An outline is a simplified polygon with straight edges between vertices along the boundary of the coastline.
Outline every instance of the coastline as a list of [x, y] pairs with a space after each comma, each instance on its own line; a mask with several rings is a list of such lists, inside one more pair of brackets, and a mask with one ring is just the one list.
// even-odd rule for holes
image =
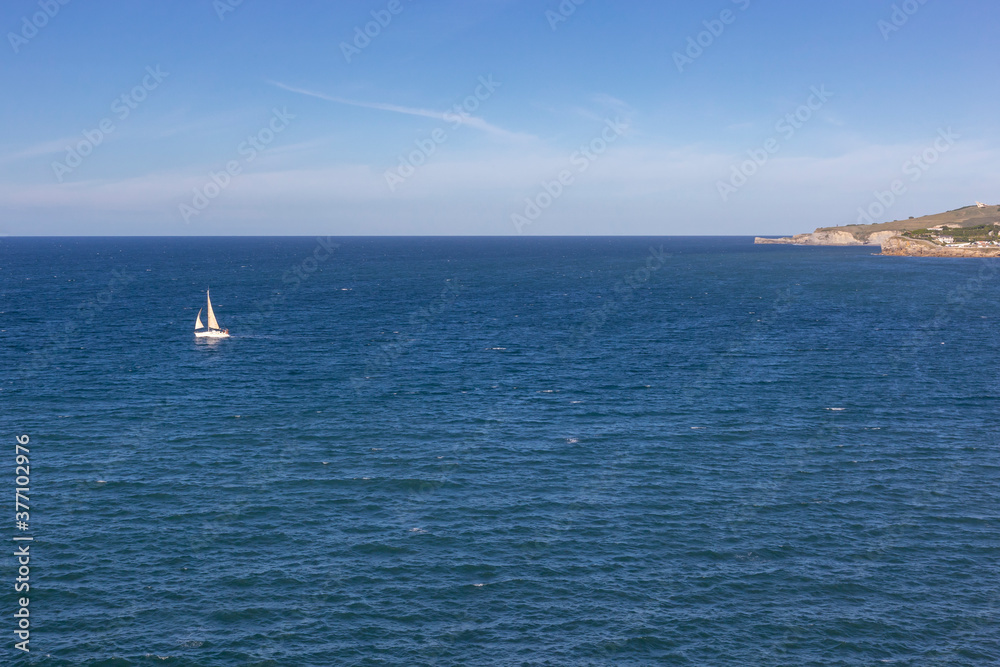
[[979, 258], [1000, 257], [1000, 248], [980, 248], [970, 247], [962, 248], [941, 246], [928, 241], [895, 236], [881, 243], [882, 255], [891, 256], [932, 257], [975, 257]]
[[893, 231], [879, 231], [861, 235], [856, 234], [850, 231], [839, 229], [819, 229], [812, 233], [798, 234], [793, 236], [773, 238], [761, 237], [755, 237], [755, 244], [817, 245], [830, 246], [880, 246], [884, 241], [897, 236], [899, 232]]
[[[1000, 257], [1000, 228], [1000, 207], [987, 205], [977, 202], [975, 206], [968, 206], [939, 214], [875, 224], [854, 224], [836, 227], [817, 228], [814, 232], [776, 238], [756, 237], [755, 244], [774, 244], [820, 246], [881, 246], [881, 254], [889, 256], [942, 257]], [[953, 244], [954, 239], [964, 235], [966, 241], [990, 241], [980, 246]], [[975, 230], [972, 236], [962, 230]]]
[[935, 257], [962, 257], [983, 258], [1000, 257], [1000, 248], [952, 247], [943, 246], [924, 240], [894, 235], [883, 238], [862, 241], [843, 231], [851, 239], [814, 234], [802, 234], [791, 237], [770, 238], [762, 237], [755, 237], [755, 244], [773, 244], [815, 246], [881, 246], [881, 255], [888, 256]]

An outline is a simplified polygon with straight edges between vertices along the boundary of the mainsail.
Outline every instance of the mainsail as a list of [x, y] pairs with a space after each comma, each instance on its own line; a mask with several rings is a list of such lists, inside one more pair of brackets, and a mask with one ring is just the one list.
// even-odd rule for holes
[[207, 311], [208, 329], [220, 330], [220, 327], [214, 313], [210, 299], [209, 293], [207, 291]]
[[[222, 339], [231, 337], [228, 330], [222, 329], [217, 320], [211, 303], [209, 291], [206, 291], [206, 308], [200, 309], [196, 318], [194, 335], [198, 339]], [[207, 309], [207, 327], [203, 324], [201, 316]]]

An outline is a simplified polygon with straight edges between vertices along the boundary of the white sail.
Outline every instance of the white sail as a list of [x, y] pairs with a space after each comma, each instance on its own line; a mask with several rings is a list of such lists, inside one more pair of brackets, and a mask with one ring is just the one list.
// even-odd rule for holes
[[207, 291], [207, 312], [208, 328], [211, 329], [218, 330], [221, 328], [215, 316], [210, 299], [210, 296]]
[[207, 319], [207, 328], [202, 322], [201, 315], [206, 309], [206, 308], [200, 309], [196, 317], [195, 330], [194, 334], [196, 338], [211, 340], [229, 338], [231, 334], [221, 328], [215, 316], [208, 292], [206, 293]]

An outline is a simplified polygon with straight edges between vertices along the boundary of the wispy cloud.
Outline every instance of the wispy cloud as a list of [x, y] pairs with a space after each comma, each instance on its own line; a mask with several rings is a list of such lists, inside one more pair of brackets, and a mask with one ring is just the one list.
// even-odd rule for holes
[[633, 107], [623, 100], [607, 94], [601, 93], [593, 96], [593, 101], [598, 104], [622, 114], [630, 117], [635, 113]]
[[358, 101], [329, 95], [322, 93], [295, 87], [277, 81], [267, 81], [272, 85], [288, 91], [340, 104], [429, 118], [468, 126], [496, 136], [512, 139], [527, 139], [534, 138], [529, 135], [510, 131], [494, 125], [480, 117], [450, 112], [443, 112], [383, 103]]
[[0, 164], [5, 164], [25, 159], [58, 153], [65, 150], [67, 146], [79, 141], [80, 137], [73, 137], [44, 142], [33, 145], [16, 152], [0, 155]]
[[571, 112], [583, 118], [596, 122], [604, 122], [610, 114], [622, 120], [630, 126], [636, 111], [632, 106], [622, 100], [606, 94], [600, 93], [590, 97], [590, 107], [577, 106], [572, 108]]
[[[176, 207], [206, 180], [202, 169], [187, 168], [123, 178], [107, 178], [61, 184], [0, 182], [0, 217], [6, 232], [15, 234], [56, 233], [68, 217], [98, 226], [115, 223], [122, 233], [220, 233], [216, 223], [255, 224], [238, 229], [273, 234], [275, 220], [282, 222], [282, 231], [296, 233], [335, 229], [343, 233], [411, 233], [432, 228], [435, 233], [513, 233], [509, 217], [543, 181], [549, 181], [570, 163], [566, 151], [538, 142], [532, 145], [491, 145], [474, 154], [449, 154], [423, 167], [422, 177], [397, 195], [389, 195], [380, 169], [361, 163], [304, 166], [275, 154], [237, 177], [195, 226], [184, 224]], [[736, 199], [724, 205], [715, 186], [741, 154], [707, 151], [701, 146], [679, 147], [624, 144], [595, 161], [572, 189], [552, 207], [538, 233], [607, 233], [608, 220], [623, 220], [619, 233], [689, 233], [692, 228], [708, 233], [785, 234], [812, 228], [855, 222], [856, 208], [899, 176], [901, 163], [926, 145], [921, 142], [859, 146], [831, 155], [776, 154]], [[998, 151], [971, 141], [948, 151], [947, 166], [922, 180], [891, 214], [900, 217], [957, 207], [983, 198], [999, 177]], [[313, 143], [288, 146], [295, 151], [311, 150]], [[482, 220], [480, 228], [468, 228], [469, 219]]]

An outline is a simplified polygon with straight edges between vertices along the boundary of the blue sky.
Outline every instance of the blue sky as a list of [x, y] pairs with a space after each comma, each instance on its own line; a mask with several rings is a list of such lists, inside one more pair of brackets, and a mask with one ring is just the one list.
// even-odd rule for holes
[[275, 3], [262, 0], [147, 0], [141, 3], [71, 0], [7, 0], [0, 8], [0, 85], [0, 233], [11, 235], [450, 234], [780, 234], [854, 222], [898, 181], [904, 189], [882, 201], [880, 221], [938, 212], [981, 201], [1000, 204], [997, 119], [998, 11], [993, 1], [725, 0], [681, 2], [574, 0], [397, 0]]

